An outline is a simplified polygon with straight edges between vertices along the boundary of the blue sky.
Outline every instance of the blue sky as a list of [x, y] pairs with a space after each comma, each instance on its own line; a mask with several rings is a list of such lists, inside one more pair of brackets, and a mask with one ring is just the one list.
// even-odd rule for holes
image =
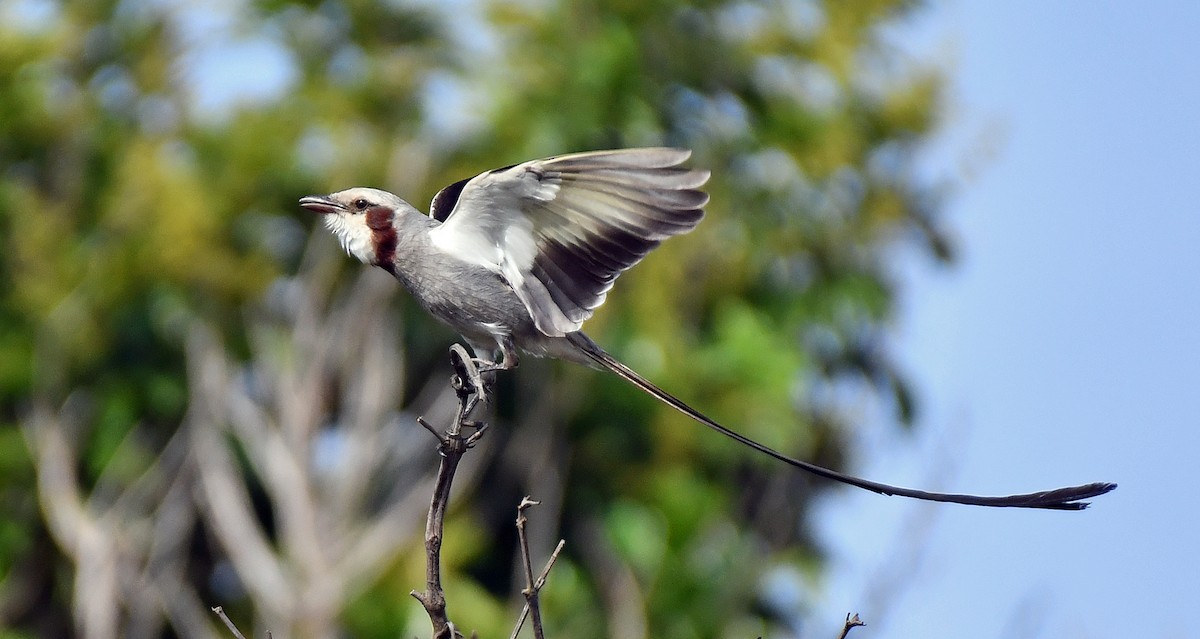
[[882, 431], [865, 437], [864, 474], [891, 483], [929, 484], [952, 490], [1007, 493], [1099, 480], [1118, 481], [1121, 487], [1080, 514], [921, 506], [842, 491], [826, 504], [822, 533], [836, 550], [834, 569], [813, 609], [830, 611], [829, 629], [812, 629], [812, 636], [836, 636], [837, 614], [858, 610], [870, 625], [862, 637], [1199, 637], [1193, 618], [1200, 595], [1200, 500], [1195, 489], [1200, 443], [1200, 27], [1199, 3], [962, 2], [938, 6], [921, 19], [914, 49], [951, 71], [950, 117], [929, 169], [964, 179], [946, 210], [964, 257], [951, 271], [906, 263], [911, 278], [894, 346], [922, 391], [924, 409], [916, 438]]

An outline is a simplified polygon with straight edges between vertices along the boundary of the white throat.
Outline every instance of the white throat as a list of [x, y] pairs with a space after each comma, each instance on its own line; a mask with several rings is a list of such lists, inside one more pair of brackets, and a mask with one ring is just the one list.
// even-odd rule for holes
[[337, 238], [344, 250], [350, 255], [367, 264], [374, 263], [376, 257], [372, 239], [372, 232], [366, 225], [363, 215], [354, 216], [347, 214], [328, 214], [323, 217], [324, 224]]

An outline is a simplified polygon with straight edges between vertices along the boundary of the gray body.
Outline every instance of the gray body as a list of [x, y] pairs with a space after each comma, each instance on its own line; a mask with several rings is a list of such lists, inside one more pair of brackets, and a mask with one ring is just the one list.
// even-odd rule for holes
[[594, 367], [595, 363], [563, 336], [549, 337], [537, 329], [529, 311], [510, 284], [499, 274], [434, 248], [429, 233], [440, 223], [409, 207], [396, 215], [395, 224], [398, 236], [394, 275], [426, 311], [464, 337], [477, 356], [490, 355], [493, 359], [499, 357], [503, 369], [517, 364], [514, 348], [534, 356], [558, 358]]
[[1034, 493], [996, 497], [928, 492], [869, 481], [789, 457], [721, 425], [651, 383], [605, 352], [579, 329], [603, 302], [617, 277], [665, 239], [688, 232], [700, 222], [708, 197], [701, 189], [709, 172], [680, 167], [691, 152], [675, 149], [653, 148], [589, 152], [536, 160], [487, 172], [444, 188], [434, 199], [428, 217], [392, 193], [360, 186], [328, 195], [302, 197], [300, 205], [319, 214], [350, 255], [390, 272], [430, 314], [463, 335], [477, 355], [492, 353], [498, 360], [481, 361], [481, 370], [507, 369], [518, 365], [517, 351], [562, 359], [608, 370], [698, 422], [746, 446], [815, 475], [882, 494], [972, 505], [1077, 510], [1088, 505], [1080, 500], [1110, 492], [1116, 484], [1097, 483]]

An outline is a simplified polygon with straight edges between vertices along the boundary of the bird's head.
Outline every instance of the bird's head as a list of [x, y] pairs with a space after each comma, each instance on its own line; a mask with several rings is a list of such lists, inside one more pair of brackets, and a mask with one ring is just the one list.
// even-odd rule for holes
[[298, 201], [301, 207], [320, 214], [326, 227], [332, 231], [347, 252], [364, 263], [389, 267], [396, 247], [396, 232], [394, 221], [398, 211], [411, 207], [397, 196], [382, 190], [363, 187], [356, 187], [326, 195], [315, 195], [303, 197]]

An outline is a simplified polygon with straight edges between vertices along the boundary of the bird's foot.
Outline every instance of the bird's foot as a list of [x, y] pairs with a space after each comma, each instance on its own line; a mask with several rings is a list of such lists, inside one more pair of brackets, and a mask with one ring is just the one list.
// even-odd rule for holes
[[455, 375], [452, 381], [452, 385], [462, 401], [469, 407], [463, 414], [469, 413], [480, 401], [485, 403], [489, 401], [496, 377], [494, 372], [512, 367], [505, 362], [495, 362], [469, 356], [466, 351], [461, 345], [455, 344], [450, 349], [452, 364], [455, 370]]
[[466, 438], [464, 444], [467, 449], [473, 448], [474, 446], [487, 430], [489, 426], [487, 422], [473, 421], [463, 421], [462, 426], [473, 429], [475, 432]]
[[476, 396], [477, 400], [486, 398], [487, 392], [486, 384], [482, 376], [479, 365], [480, 360], [471, 357], [461, 345], [455, 343], [450, 349], [451, 362], [455, 372], [452, 382], [452, 386], [461, 399], [471, 395]]
[[480, 373], [491, 372], [503, 369], [502, 365], [493, 361], [481, 358], [472, 358], [472, 362]]

